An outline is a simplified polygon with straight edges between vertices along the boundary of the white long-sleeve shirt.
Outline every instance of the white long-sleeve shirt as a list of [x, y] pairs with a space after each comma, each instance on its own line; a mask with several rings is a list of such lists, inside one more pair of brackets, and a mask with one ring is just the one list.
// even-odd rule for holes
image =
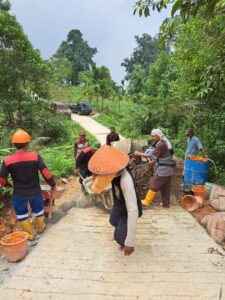
[[126, 238], [125, 243], [126, 246], [133, 247], [134, 245], [135, 236], [137, 223], [138, 216], [138, 212], [137, 199], [133, 181], [130, 174], [129, 174], [127, 170], [124, 170], [121, 175], [120, 185], [124, 196], [128, 215], [127, 226], [127, 234]]

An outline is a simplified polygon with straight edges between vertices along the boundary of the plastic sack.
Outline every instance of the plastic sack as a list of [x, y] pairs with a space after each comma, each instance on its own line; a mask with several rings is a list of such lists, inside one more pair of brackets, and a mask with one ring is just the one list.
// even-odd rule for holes
[[210, 196], [210, 203], [212, 206], [214, 208], [219, 211], [225, 212], [225, 188], [221, 186], [215, 185], [212, 188], [212, 190]]
[[215, 241], [219, 242], [223, 242], [225, 239], [225, 213], [214, 213], [204, 217], [201, 221], [201, 222], [206, 228], [208, 233]]

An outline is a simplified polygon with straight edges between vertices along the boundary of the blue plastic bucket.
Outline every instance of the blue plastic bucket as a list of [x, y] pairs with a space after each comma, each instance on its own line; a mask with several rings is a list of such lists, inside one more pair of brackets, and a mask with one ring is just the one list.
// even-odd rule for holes
[[206, 182], [208, 178], [209, 168], [209, 161], [200, 161], [188, 159], [185, 162], [184, 182], [185, 185], [189, 184], [198, 185], [204, 185]]

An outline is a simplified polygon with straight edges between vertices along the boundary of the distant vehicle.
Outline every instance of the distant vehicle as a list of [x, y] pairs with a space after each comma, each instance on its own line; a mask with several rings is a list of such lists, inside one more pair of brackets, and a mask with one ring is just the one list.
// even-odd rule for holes
[[92, 108], [90, 104], [91, 103], [85, 102], [78, 102], [76, 103], [67, 103], [67, 105], [71, 110], [74, 113], [76, 113], [80, 115], [88, 115], [92, 112]]
[[50, 103], [52, 104], [50, 105], [54, 112], [56, 113], [60, 113], [64, 114], [70, 118], [71, 118], [72, 111], [71, 110], [65, 103], [59, 102], [52, 102], [54, 103]]

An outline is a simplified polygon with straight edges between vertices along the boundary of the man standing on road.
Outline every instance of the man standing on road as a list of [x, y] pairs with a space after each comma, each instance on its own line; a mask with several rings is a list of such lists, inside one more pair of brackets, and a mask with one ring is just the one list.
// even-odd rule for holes
[[21, 226], [29, 235], [29, 240], [33, 240], [35, 238], [31, 222], [28, 218], [28, 210], [27, 206], [29, 201], [33, 214], [36, 218], [37, 224], [37, 229], [38, 233], [42, 233], [45, 230], [46, 226], [44, 219], [43, 199], [39, 181], [38, 171], [40, 171], [45, 180], [51, 187], [52, 193], [57, 189], [52, 175], [46, 166], [43, 160], [39, 154], [35, 152], [28, 152], [29, 143], [31, 142], [31, 138], [27, 132], [23, 130], [19, 130], [12, 136], [12, 142], [16, 148], [16, 152], [10, 156], [6, 157], [3, 162], [0, 173], [0, 184], [3, 186], [12, 186], [7, 179], [9, 174], [11, 175], [13, 183], [13, 206]]
[[86, 139], [86, 135], [85, 131], [80, 131], [79, 134], [79, 138], [74, 144], [74, 156], [75, 162], [78, 156], [84, 148], [85, 148], [89, 146], [89, 141], [90, 140]]
[[125, 255], [130, 255], [134, 250], [134, 243], [136, 230], [137, 220], [142, 214], [142, 206], [136, 190], [134, 181], [130, 174], [126, 168], [129, 159], [127, 154], [118, 149], [106, 145], [102, 147], [94, 154], [89, 162], [88, 168], [93, 174], [93, 180], [92, 189], [94, 193], [99, 194], [111, 183], [112, 187], [113, 200], [114, 204], [110, 214], [110, 224], [115, 227], [114, 237], [117, 242], [122, 248]]
[[111, 145], [111, 143], [117, 141], [121, 140], [120, 139], [118, 134], [116, 133], [115, 128], [116, 127], [112, 126], [110, 128], [110, 133], [107, 135], [106, 140], [106, 145], [112, 146]]
[[150, 166], [155, 166], [155, 173], [150, 183], [150, 187], [144, 200], [142, 200], [142, 205], [149, 206], [154, 199], [157, 191], [161, 190], [162, 201], [161, 206], [166, 208], [170, 208], [170, 192], [172, 176], [174, 171], [175, 163], [172, 159], [171, 153], [167, 145], [167, 141], [163, 139], [163, 135], [160, 129], [154, 129], [151, 133], [152, 140], [156, 143], [156, 145], [151, 155], [136, 151], [134, 153], [135, 155], [151, 159]]
[[204, 148], [203, 147], [199, 138], [194, 135], [194, 130], [192, 128], [188, 128], [185, 132], [188, 138], [187, 139], [187, 146], [185, 158], [187, 158], [193, 156], [197, 156], [200, 150], [207, 158], [207, 155]]

